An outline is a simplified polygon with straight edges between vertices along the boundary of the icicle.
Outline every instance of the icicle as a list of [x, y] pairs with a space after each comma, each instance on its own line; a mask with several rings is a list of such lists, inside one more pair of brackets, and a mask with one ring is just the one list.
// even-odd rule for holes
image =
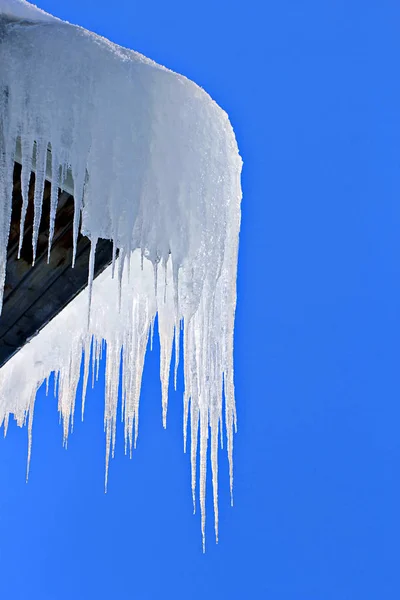
[[[191, 393], [190, 383], [189, 372], [190, 374], [189, 365], [189, 347], [188, 328], [186, 328], [183, 333], [184, 362], [184, 378], [185, 386], [183, 398], [184, 408], [183, 413], [183, 429], [184, 447], [184, 451], [186, 454], [187, 442], [188, 419], [189, 409], [189, 404], [192, 392]], [[192, 446], [193, 444], [193, 437], [192, 440]]]
[[229, 472], [230, 484], [230, 488], [231, 506], [233, 506], [233, 421], [231, 411], [226, 416], [227, 443], [228, 452]]
[[106, 435], [106, 452], [105, 491], [107, 491], [109, 465], [110, 453], [112, 458], [114, 457], [116, 434], [117, 406], [118, 402], [118, 392], [119, 382], [120, 362], [121, 354], [120, 349], [120, 345], [117, 340], [115, 345], [110, 344], [107, 349], [106, 368], [105, 412], [104, 415], [104, 423]]
[[20, 258], [24, 235], [24, 231], [26, 215], [29, 199], [28, 195], [32, 169], [33, 141], [33, 137], [23, 136], [21, 142], [22, 167], [21, 170], [21, 186], [22, 204], [20, 222], [20, 228], [18, 252], [18, 260]]
[[180, 324], [179, 322], [175, 324], [175, 355], [174, 376], [174, 389], [176, 392], [177, 388], [177, 377], [179, 364], [180, 352]]
[[87, 320], [87, 326], [89, 329], [92, 298], [92, 290], [94, 277], [95, 259], [95, 255], [98, 238], [97, 237], [91, 240], [91, 244], [89, 262], [89, 266], [88, 289], [88, 297]]
[[208, 414], [200, 411], [200, 479], [199, 483], [200, 487], [200, 499], [201, 521], [201, 526], [203, 546], [203, 552], [205, 552], [205, 534], [206, 514], [205, 510], [206, 488], [207, 449], [208, 441]]
[[[81, 202], [76, 199], [80, 197], [74, 194], [74, 208], [73, 231], [73, 249], [72, 264], [72, 268], [74, 268], [76, 259], [77, 243], [79, 231], [79, 225], [81, 206]], [[81, 192], [77, 192], [78, 195]]]
[[190, 406], [191, 418], [191, 485], [192, 491], [193, 511], [194, 515], [196, 511], [196, 476], [197, 454], [198, 437], [199, 419], [199, 411], [198, 407], [194, 404], [192, 399]]
[[33, 424], [34, 406], [35, 402], [36, 390], [32, 394], [29, 406], [28, 433], [28, 450], [27, 459], [26, 478], [26, 482], [28, 482], [30, 467], [32, 447], [32, 434]]
[[32, 266], [35, 264], [38, 238], [42, 212], [43, 191], [44, 191], [46, 169], [47, 153], [47, 143], [43, 140], [36, 140], [36, 173], [34, 195], [34, 217], [32, 237], [32, 243], [33, 257]]
[[160, 343], [161, 349], [160, 371], [160, 375], [162, 394], [162, 417], [163, 427], [166, 428], [167, 413], [168, 405], [168, 388], [170, 376], [170, 367], [172, 351], [172, 338], [171, 331], [162, 331], [162, 324], [159, 320]]
[[48, 252], [47, 262], [49, 263], [50, 261], [51, 248], [54, 234], [54, 230], [57, 207], [58, 203], [59, 185], [59, 176], [60, 172], [59, 161], [56, 148], [54, 144], [52, 146], [51, 160], [52, 170], [51, 192], [50, 201], [50, 216], [49, 229]]
[[[92, 336], [87, 336], [87, 337], [84, 349], [84, 371], [82, 391], [82, 406], [81, 419], [83, 422], [84, 418], [85, 402], [87, 390], [89, 371], [91, 351], [92, 341]], [[94, 349], [93, 352], [94, 355]]]
[[214, 518], [214, 523], [216, 543], [218, 543], [218, 472], [218, 426], [219, 422], [218, 417], [212, 410], [211, 419], [211, 456], [212, 478], [213, 496]]
[[102, 345], [101, 341], [96, 344], [96, 358], [95, 356], [96, 364], [96, 370], [95, 368], [96, 374], [96, 381], [98, 381], [99, 377], [99, 371]]
[[154, 329], [155, 324], [154, 319], [153, 317], [150, 324], [150, 348], [151, 352], [153, 349], [153, 345]]
[[183, 418], [183, 435], [184, 449], [184, 453], [186, 453], [187, 445], [187, 435], [188, 421], [188, 417], [189, 399], [186, 390], [184, 391], [183, 402], [184, 406], [183, 413], [184, 413]]
[[179, 267], [176, 263], [172, 263], [173, 281], [173, 286], [174, 304], [176, 318], [180, 313], [179, 304]]
[[54, 391], [54, 397], [57, 397], [57, 389], [58, 381], [60, 373], [60, 371], [56, 371], [58, 372], [54, 372], [54, 388], [53, 393]]
[[4, 438], [6, 437], [8, 429], [9, 421], [9, 414], [7, 414], [4, 420]]
[[95, 381], [96, 367], [97, 345], [98, 344], [97, 339], [98, 338], [93, 338], [92, 355], [92, 384], [91, 386], [93, 390], [94, 388]]
[[[12, 126], [9, 122], [10, 118], [9, 111], [10, 109], [8, 87], [3, 91], [0, 86], [0, 197], [2, 201], [0, 204], [0, 313], [2, 308], [6, 271], [7, 253], [12, 207], [13, 171], [16, 142], [16, 136]], [[4, 116], [2, 120], [2, 112]]]

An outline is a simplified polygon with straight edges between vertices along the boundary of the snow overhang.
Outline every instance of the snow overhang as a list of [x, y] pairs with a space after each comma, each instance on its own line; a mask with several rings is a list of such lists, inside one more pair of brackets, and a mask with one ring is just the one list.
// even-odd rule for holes
[[[190, 421], [193, 499], [195, 503], [198, 435], [200, 470], [199, 493], [204, 543], [207, 450], [211, 446], [216, 536], [218, 529], [217, 477], [219, 432], [225, 430], [232, 488], [233, 433], [236, 423], [233, 371], [233, 334], [236, 300], [236, 278], [241, 195], [240, 176], [242, 164], [232, 128], [226, 113], [196, 84], [135, 52], [120, 47], [84, 29], [53, 19], [22, 0], [0, 0], [0, 137], [0, 197], [3, 203], [0, 213], [0, 293], [6, 276], [8, 236], [12, 215], [15, 159], [22, 163], [20, 182], [23, 211], [29, 208], [29, 196], [33, 194], [32, 259], [38, 261], [47, 177], [51, 179], [48, 235], [50, 244], [54, 236], [59, 189], [71, 174], [73, 182], [72, 263], [78, 260], [80, 235], [90, 239], [88, 288], [79, 295], [0, 369], [0, 421], [6, 428], [10, 414], [22, 425], [28, 420], [30, 433], [37, 388], [54, 372], [58, 386], [57, 393], [66, 441], [73, 419], [83, 352], [84, 356], [84, 398], [90, 367], [90, 356], [98, 367], [103, 346], [107, 344], [105, 400], [106, 466], [114, 451], [119, 393], [121, 397], [126, 447], [136, 445], [142, 371], [149, 336], [157, 316], [160, 341], [160, 370], [163, 424], [166, 424], [171, 358], [175, 346], [175, 382], [182, 342], [184, 369], [184, 437]], [[102, 238], [113, 244], [112, 265], [94, 281], [96, 251]], [[35, 169], [35, 184], [32, 192], [29, 181]]]

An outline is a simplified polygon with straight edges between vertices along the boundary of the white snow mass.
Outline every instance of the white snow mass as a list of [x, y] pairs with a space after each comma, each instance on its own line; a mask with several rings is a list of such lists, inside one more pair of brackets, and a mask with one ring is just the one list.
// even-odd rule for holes
[[[13, 167], [17, 147], [22, 165], [21, 183], [23, 200], [21, 228], [27, 204], [29, 179], [33, 164], [36, 171], [33, 244], [35, 250], [41, 214], [47, 155], [51, 151], [51, 198], [50, 249], [59, 189], [72, 180], [75, 206], [74, 227], [74, 251], [79, 230], [90, 238], [92, 246], [88, 287], [0, 369], [0, 421], [6, 429], [10, 415], [31, 431], [36, 391], [54, 371], [58, 385], [58, 403], [63, 422], [65, 442], [72, 424], [82, 359], [84, 367], [83, 406], [91, 357], [95, 366], [106, 343], [105, 429], [106, 433], [106, 483], [109, 458], [114, 452], [120, 372], [122, 368], [122, 402], [126, 447], [130, 451], [137, 439], [141, 380], [149, 334], [157, 315], [161, 349], [162, 424], [166, 424], [171, 355], [174, 342], [176, 355], [175, 376], [179, 358], [179, 339], [183, 331], [184, 397], [184, 441], [190, 416], [193, 501], [195, 505], [197, 449], [199, 436], [200, 481], [199, 488], [203, 541], [205, 533], [205, 490], [208, 443], [210, 439], [216, 537], [218, 533], [217, 448], [224, 420], [232, 486], [232, 442], [236, 420], [233, 374], [233, 338], [241, 193], [240, 178], [242, 163], [232, 128], [225, 112], [196, 84], [135, 52], [120, 47], [92, 33], [59, 20], [21, 0], [0, 0], [0, 302], [3, 294], [12, 203]], [[115, 249], [113, 263], [93, 282], [94, 254], [98, 238], [112, 239]]]

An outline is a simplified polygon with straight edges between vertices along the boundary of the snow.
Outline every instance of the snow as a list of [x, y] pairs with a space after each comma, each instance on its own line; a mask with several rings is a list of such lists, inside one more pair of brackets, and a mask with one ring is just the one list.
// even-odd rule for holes
[[[171, 356], [174, 342], [177, 350], [183, 329], [184, 401], [184, 431], [185, 447], [187, 422], [190, 415], [193, 502], [195, 506], [197, 447], [198, 431], [200, 439], [200, 475], [199, 488], [203, 542], [205, 538], [205, 489], [208, 442], [210, 436], [216, 538], [218, 534], [217, 446], [224, 421], [232, 487], [233, 430], [236, 424], [233, 372], [233, 334], [236, 299], [236, 281], [241, 192], [240, 177], [242, 165], [233, 131], [226, 114], [198, 85], [135, 52], [120, 47], [88, 31], [56, 19], [22, 0], [0, 0], [0, 194], [4, 201], [0, 215], [0, 296], [4, 283], [11, 210], [12, 170], [15, 157], [22, 162], [21, 183], [25, 207], [30, 170], [36, 170], [34, 233], [33, 238], [34, 253], [40, 220], [43, 186], [49, 170], [48, 155], [51, 149], [52, 212], [54, 220], [58, 188], [73, 184], [75, 205], [74, 249], [79, 229], [91, 239], [92, 248], [88, 287], [0, 370], [0, 422], [6, 426], [12, 414], [20, 425], [28, 422], [30, 440], [36, 391], [53, 371], [58, 376], [58, 403], [63, 422], [65, 443], [73, 421], [77, 388], [83, 355], [85, 389], [91, 352], [96, 364], [106, 343], [105, 429], [106, 433], [106, 485], [109, 459], [114, 451], [120, 368], [122, 372], [122, 406], [127, 450], [131, 450], [137, 439], [141, 378], [149, 334], [157, 314], [161, 348], [162, 423], [166, 425]], [[98, 238], [111, 239], [120, 257], [93, 282], [94, 253]]]
[[14, 19], [25, 20], [29, 20], [39, 22], [61, 21], [57, 18], [34, 5], [23, 0], [1, 0], [0, 5], [0, 15], [8, 16]]

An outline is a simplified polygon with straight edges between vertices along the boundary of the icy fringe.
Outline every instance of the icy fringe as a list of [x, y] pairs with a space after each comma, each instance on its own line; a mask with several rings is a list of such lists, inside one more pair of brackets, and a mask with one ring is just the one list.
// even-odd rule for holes
[[[0, 370], [0, 422], [6, 429], [11, 413], [20, 425], [28, 422], [30, 440], [35, 399], [38, 388], [54, 371], [65, 442], [73, 423], [76, 394], [84, 352], [83, 408], [88, 380], [89, 364], [92, 348], [93, 374], [98, 367], [104, 341], [107, 345], [105, 402], [106, 460], [106, 486], [109, 458], [114, 454], [120, 369], [122, 373], [122, 409], [127, 453], [136, 444], [139, 418], [139, 400], [144, 359], [149, 336], [158, 314], [161, 357], [162, 416], [166, 426], [171, 355], [175, 339], [175, 383], [179, 356], [179, 337], [183, 329], [184, 395], [184, 446], [190, 414], [190, 428], [193, 502], [195, 508], [197, 448], [199, 436], [201, 529], [205, 541], [205, 500], [207, 453], [210, 440], [216, 535], [218, 540], [218, 438], [223, 439], [222, 427], [225, 422], [232, 493], [232, 445], [236, 419], [233, 376], [233, 337], [241, 192], [240, 181], [241, 163], [234, 134], [226, 114], [197, 85], [136, 53], [117, 46], [78, 27], [61, 22], [37, 22], [8, 19], [0, 12], [0, 301], [3, 294], [12, 203], [13, 169], [16, 146], [21, 148], [23, 206], [20, 225], [23, 230], [31, 169], [35, 168], [33, 247], [35, 252], [41, 215], [46, 166], [51, 151], [51, 195], [50, 252], [59, 188], [63, 189], [65, 178], [72, 177], [75, 206], [74, 229], [74, 254], [79, 228], [92, 242], [88, 287]], [[93, 282], [94, 254], [98, 238], [111, 239], [120, 257]]]

